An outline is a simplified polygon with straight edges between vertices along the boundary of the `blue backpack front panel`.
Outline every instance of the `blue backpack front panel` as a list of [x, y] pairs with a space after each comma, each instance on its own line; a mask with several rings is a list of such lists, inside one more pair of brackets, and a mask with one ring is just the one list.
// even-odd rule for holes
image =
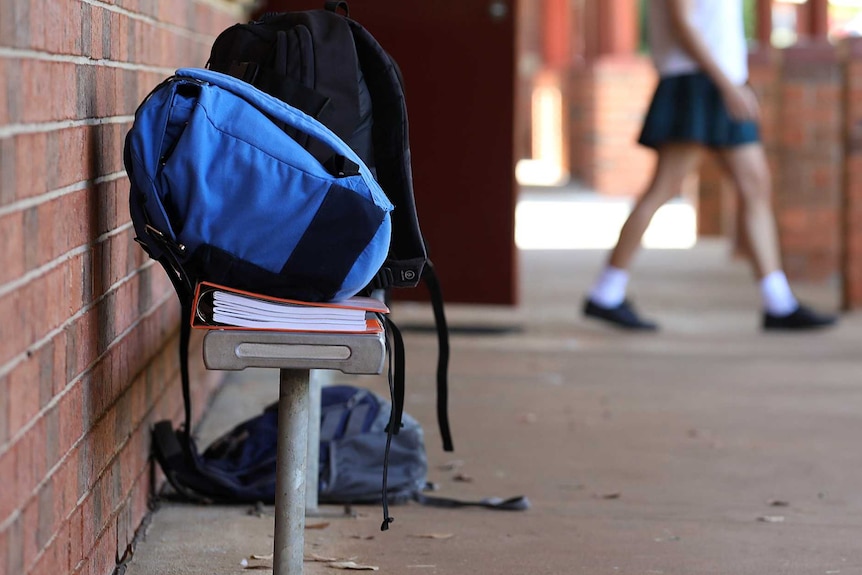
[[[182, 246], [175, 254], [186, 271], [196, 278], [263, 293], [312, 300], [348, 298], [366, 286], [386, 259], [391, 235], [390, 213], [393, 207], [368, 170], [352, 150], [319, 122], [246, 84], [228, 76], [204, 70], [179, 70], [176, 76], [163, 84], [141, 105], [127, 140], [127, 170], [132, 181], [131, 210], [136, 230], [153, 257], [158, 258], [166, 244], [147, 240], [155, 229], [169, 239], [168, 245]], [[356, 169], [334, 175], [282, 129], [287, 125], [321, 141]]]

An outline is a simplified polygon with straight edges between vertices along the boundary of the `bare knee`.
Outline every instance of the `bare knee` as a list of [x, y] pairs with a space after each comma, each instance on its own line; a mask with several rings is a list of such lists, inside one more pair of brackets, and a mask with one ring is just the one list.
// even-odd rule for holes
[[770, 205], [772, 197], [772, 180], [766, 156], [762, 147], [759, 143], [724, 151], [720, 156], [727, 173], [732, 180], [744, 203], [750, 205]]
[[772, 198], [772, 178], [767, 168], [760, 170], [753, 170], [743, 175], [735, 183], [737, 188], [745, 204], [752, 206], [762, 205], [771, 206]]

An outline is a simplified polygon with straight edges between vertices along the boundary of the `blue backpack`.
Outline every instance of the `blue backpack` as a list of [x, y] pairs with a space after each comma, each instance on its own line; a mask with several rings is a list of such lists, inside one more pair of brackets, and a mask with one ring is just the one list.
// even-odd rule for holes
[[[130, 210], [138, 241], [152, 258], [161, 261], [178, 280], [181, 299], [189, 299], [197, 281], [205, 280], [259, 293], [309, 301], [340, 299], [356, 294], [373, 279], [388, 255], [391, 232], [390, 211], [394, 208], [361, 159], [324, 125], [287, 104], [239, 80], [217, 72], [183, 68], [155, 89], [141, 105], [125, 141], [125, 164], [131, 183]], [[331, 156], [322, 164], [283, 130], [285, 124], [327, 146]]]

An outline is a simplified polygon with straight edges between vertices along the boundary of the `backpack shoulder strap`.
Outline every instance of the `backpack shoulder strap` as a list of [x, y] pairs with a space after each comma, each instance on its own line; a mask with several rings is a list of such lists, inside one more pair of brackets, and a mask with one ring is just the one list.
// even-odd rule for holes
[[409, 129], [402, 75], [395, 61], [366, 29], [353, 20], [349, 20], [359, 60], [373, 103], [373, 142], [378, 182], [389, 198], [397, 207], [392, 216], [392, 244], [395, 250], [386, 261], [375, 279], [374, 288], [414, 287], [423, 279], [429, 289], [438, 333], [437, 408], [438, 422], [445, 451], [453, 451], [447, 404], [449, 348], [448, 331], [440, 286], [434, 267], [428, 258], [426, 245], [420, 229], [414, 197], [412, 171], [410, 160]]
[[383, 266], [377, 287], [415, 287], [421, 278], [427, 256], [427, 251], [418, 220], [414, 197], [409, 143], [408, 122], [402, 77], [396, 63], [365, 28], [353, 20], [348, 20], [353, 36], [359, 61], [373, 104], [373, 128], [372, 133], [377, 179], [389, 198], [398, 208], [393, 215], [392, 245], [395, 251]]

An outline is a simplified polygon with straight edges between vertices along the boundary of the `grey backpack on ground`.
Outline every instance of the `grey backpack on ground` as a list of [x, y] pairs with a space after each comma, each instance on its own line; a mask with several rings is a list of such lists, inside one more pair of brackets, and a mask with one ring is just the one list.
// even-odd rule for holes
[[396, 503], [408, 501], [425, 489], [428, 468], [423, 430], [418, 421], [407, 413], [403, 413], [399, 432], [391, 436], [387, 461], [385, 455], [390, 437], [386, 430], [393, 404], [369, 390], [343, 385], [325, 387], [322, 395], [319, 458], [319, 501], [331, 503], [367, 503], [380, 502], [386, 492], [387, 502]]

